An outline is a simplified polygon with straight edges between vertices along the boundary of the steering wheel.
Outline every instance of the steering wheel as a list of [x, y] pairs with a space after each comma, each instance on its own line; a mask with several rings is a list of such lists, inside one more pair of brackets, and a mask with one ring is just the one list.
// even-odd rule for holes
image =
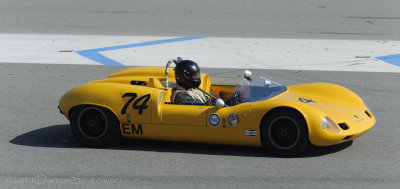
[[233, 96], [229, 99], [228, 100], [226, 104], [230, 106], [236, 105], [241, 103], [242, 101], [241, 102], [241, 97], [240, 90], [236, 90]]

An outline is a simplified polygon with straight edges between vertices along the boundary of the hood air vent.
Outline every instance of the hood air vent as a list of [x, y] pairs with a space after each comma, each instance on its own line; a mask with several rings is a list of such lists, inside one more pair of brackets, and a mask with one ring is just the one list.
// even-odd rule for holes
[[340, 128], [344, 130], [348, 130], [348, 127], [346, 123], [340, 123], [338, 124]]

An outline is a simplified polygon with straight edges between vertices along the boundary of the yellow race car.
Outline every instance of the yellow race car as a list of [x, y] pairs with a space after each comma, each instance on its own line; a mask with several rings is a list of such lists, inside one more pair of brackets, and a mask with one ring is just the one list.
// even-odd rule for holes
[[175, 79], [173, 69], [168, 67], [171, 61], [164, 67], [138, 67], [126, 69], [120, 72], [112, 74], [105, 79], [90, 82], [72, 89], [62, 96], [59, 103], [60, 112], [69, 120], [73, 135], [82, 144], [92, 147], [101, 147], [111, 143], [120, 137], [208, 143], [254, 146], [262, 146], [280, 156], [293, 156], [302, 152], [308, 145], [323, 146], [333, 145], [351, 140], [360, 136], [372, 128], [376, 121], [373, 115], [361, 98], [348, 89], [338, 85], [326, 83], [315, 83], [285, 86], [263, 77], [252, 77], [250, 72], [246, 71], [244, 79], [239, 84], [225, 85], [212, 85], [209, 75], [201, 73], [201, 83], [199, 88], [212, 98], [217, 99], [211, 104], [176, 104], [171, 101]]

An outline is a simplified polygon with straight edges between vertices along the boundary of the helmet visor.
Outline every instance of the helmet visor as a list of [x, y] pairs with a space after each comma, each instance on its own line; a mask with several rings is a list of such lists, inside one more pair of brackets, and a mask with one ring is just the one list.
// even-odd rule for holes
[[192, 80], [199, 80], [200, 78], [200, 73], [198, 72], [196, 72], [192, 74], [191, 75]]

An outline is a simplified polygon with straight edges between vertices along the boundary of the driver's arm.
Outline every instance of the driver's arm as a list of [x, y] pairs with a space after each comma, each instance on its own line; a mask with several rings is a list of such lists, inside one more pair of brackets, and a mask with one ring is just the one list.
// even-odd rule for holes
[[177, 93], [175, 97], [174, 102], [178, 104], [199, 104], [204, 103], [201, 100], [194, 98], [187, 93], [185, 92], [180, 92], [178, 93]]

